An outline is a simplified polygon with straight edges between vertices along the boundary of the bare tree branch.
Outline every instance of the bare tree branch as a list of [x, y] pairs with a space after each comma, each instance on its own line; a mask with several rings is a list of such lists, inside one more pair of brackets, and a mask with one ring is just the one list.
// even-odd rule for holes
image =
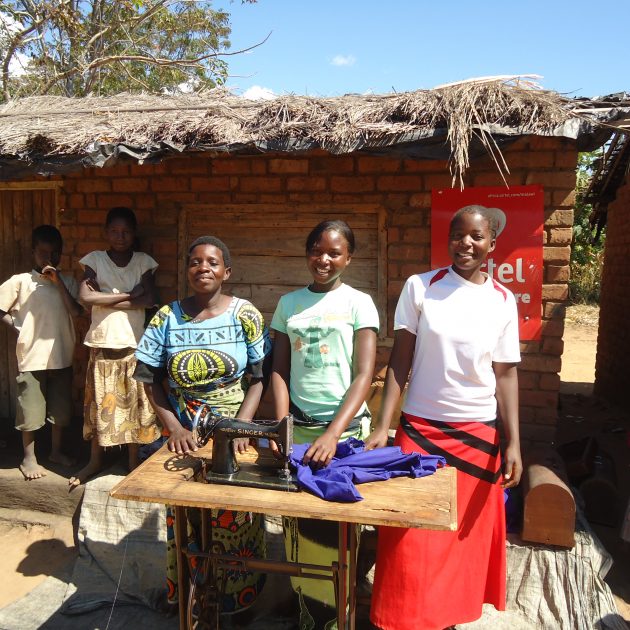
[[42, 87], [42, 94], [47, 94], [54, 85], [59, 82], [80, 72], [85, 73], [97, 68], [117, 62], [133, 61], [163, 67], [179, 67], [186, 68], [199, 67], [200, 64], [207, 59], [240, 54], [259, 47], [267, 41], [271, 34], [271, 31], [262, 41], [256, 44], [238, 51], [228, 52], [214, 52], [191, 59], [179, 59], [159, 58], [147, 55], [112, 55], [98, 59], [93, 61], [83, 68], [71, 68], [64, 72], [57, 75]]
[[[0, 48], [1, 94], [6, 101], [13, 91], [83, 95], [95, 90], [109, 92], [125, 89], [130, 82], [144, 90], [159, 92], [166, 88], [176, 89], [179, 84], [191, 80], [199, 81], [199, 87], [208, 87], [224, 81], [227, 76], [227, 65], [224, 59], [255, 49], [267, 41], [271, 33], [260, 42], [237, 51], [229, 51], [229, 15], [223, 10], [213, 10], [209, 0], [46, 0], [0, 0], [0, 19], [7, 15], [7, 23], [0, 22], [0, 32], [4, 45]], [[30, 59], [25, 73], [13, 77], [8, 70], [18, 53]], [[102, 72], [107, 65], [116, 68], [116, 72]], [[10, 25], [14, 22], [18, 25], [17, 32]]]

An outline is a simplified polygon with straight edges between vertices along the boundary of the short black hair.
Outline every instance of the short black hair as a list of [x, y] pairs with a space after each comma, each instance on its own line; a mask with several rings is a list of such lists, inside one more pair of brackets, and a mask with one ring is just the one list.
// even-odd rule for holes
[[58, 246], [59, 251], [61, 252], [63, 248], [63, 240], [60, 232], [55, 226], [44, 224], [33, 229], [32, 234], [32, 249], [34, 249], [38, 243], [46, 243], [54, 246]]
[[189, 247], [187, 259], [189, 260], [193, 250], [198, 246], [203, 245], [211, 245], [219, 249], [222, 253], [225, 267], [231, 267], [231, 257], [229, 249], [225, 243], [217, 237], [211, 236], [201, 236], [193, 241]]
[[310, 252], [326, 231], [336, 231], [344, 237], [348, 244], [348, 252], [353, 255], [355, 248], [355, 239], [353, 231], [345, 221], [341, 220], [327, 220], [319, 223], [309, 234], [306, 240], [306, 252]]
[[480, 205], [470, 205], [460, 208], [452, 217], [449, 226], [449, 232], [455, 223], [464, 215], [479, 215], [487, 221], [490, 233], [492, 238], [496, 238], [499, 225], [497, 218], [487, 207]]
[[114, 207], [110, 209], [106, 217], [105, 226], [109, 227], [114, 220], [125, 220], [131, 228], [135, 231], [137, 230], [137, 219], [134, 212], [130, 208], [122, 206]]

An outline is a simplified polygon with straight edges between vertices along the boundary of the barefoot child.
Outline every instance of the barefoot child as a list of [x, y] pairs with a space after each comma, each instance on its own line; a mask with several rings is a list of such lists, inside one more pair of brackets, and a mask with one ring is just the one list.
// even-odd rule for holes
[[91, 309], [91, 324], [84, 343], [91, 348], [86, 377], [83, 438], [91, 441], [90, 462], [69, 481], [71, 486], [79, 485], [102, 469], [103, 447], [128, 444], [129, 469], [136, 468], [138, 461], [138, 445], [154, 442], [160, 435], [155, 416], [143, 389], [132, 377], [136, 364], [134, 352], [144, 329], [145, 309], [156, 303], [153, 274], [158, 265], [149, 255], [133, 250], [137, 224], [134, 212], [124, 207], [116, 207], [109, 211], [106, 219], [105, 234], [110, 246], [108, 250], [91, 252], [80, 260], [85, 270], [79, 293], [81, 302]]
[[69, 467], [74, 462], [61, 452], [62, 430], [68, 425], [72, 415], [72, 363], [75, 344], [75, 333], [72, 317], [80, 314], [81, 308], [75, 299], [79, 290], [73, 277], [61, 275], [56, 267], [59, 263], [62, 249], [62, 236], [54, 226], [42, 225], [32, 231], [32, 242], [34, 269], [30, 272], [14, 275], [0, 286], [0, 320], [18, 334], [16, 350], [18, 367], [17, 386], [16, 427], [22, 434], [24, 456], [20, 469], [26, 480], [38, 479], [47, 473], [38, 463], [35, 454], [35, 433], [48, 420], [52, 426], [52, 445], [49, 460]]

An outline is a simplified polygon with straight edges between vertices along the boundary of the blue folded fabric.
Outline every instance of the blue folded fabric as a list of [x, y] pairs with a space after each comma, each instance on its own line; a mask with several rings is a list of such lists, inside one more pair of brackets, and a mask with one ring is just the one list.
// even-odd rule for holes
[[289, 461], [297, 476], [298, 485], [325, 500], [341, 502], [355, 502], [363, 499], [354, 484], [385, 480], [394, 477], [407, 476], [414, 478], [426, 476], [434, 473], [438, 467], [444, 466], [446, 462], [443, 457], [416, 453], [404, 454], [400, 447], [386, 447], [365, 451], [363, 442], [353, 437], [338, 443], [335, 455], [329, 465], [322, 468], [301, 462], [310, 444], [295, 445]]

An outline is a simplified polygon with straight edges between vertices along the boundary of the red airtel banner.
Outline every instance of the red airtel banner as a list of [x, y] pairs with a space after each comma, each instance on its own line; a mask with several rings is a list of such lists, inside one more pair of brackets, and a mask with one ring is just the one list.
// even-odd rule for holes
[[468, 205], [480, 205], [493, 210], [499, 221], [496, 249], [489, 255], [483, 268], [489, 275], [511, 290], [518, 304], [520, 340], [535, 340], [540, 339], [542, 304], [544, 199], [542, 185], [470, 188], [462, 191], [454, 189], [433, 190], [432, 195], [431, 226], [431, 268], [445, 267], [451, 264], [447, 249], [450, 220], [456, 211]]

